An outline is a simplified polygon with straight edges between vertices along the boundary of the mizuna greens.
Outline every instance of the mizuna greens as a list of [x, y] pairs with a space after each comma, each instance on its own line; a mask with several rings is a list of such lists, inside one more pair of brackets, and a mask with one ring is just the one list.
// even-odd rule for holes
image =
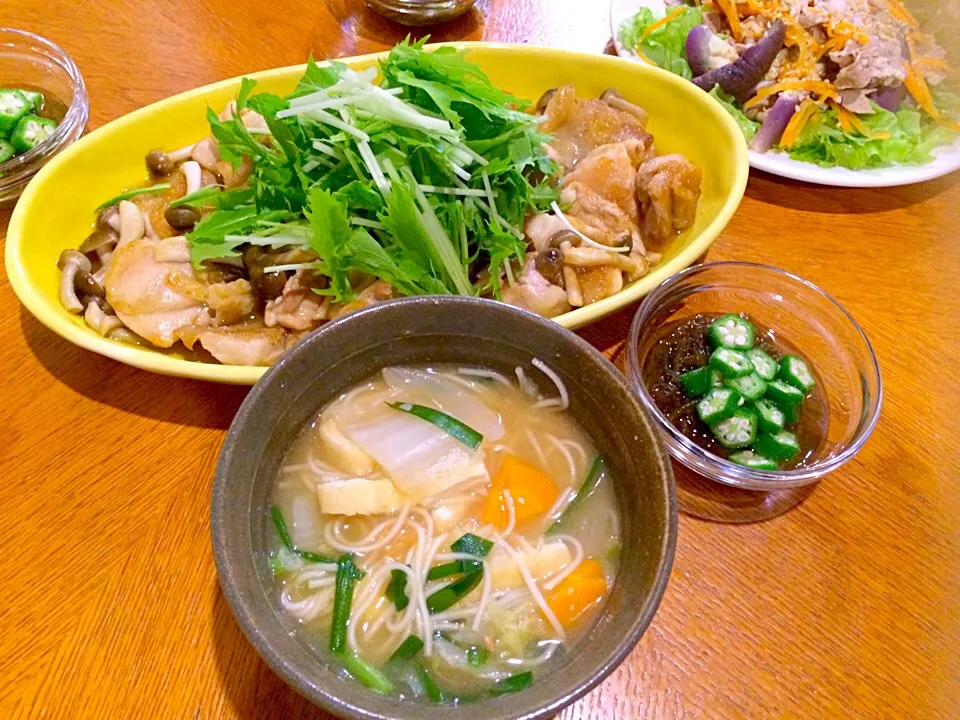
[[[222, 120], [210, 109], [207, 117], [222, 157], [238, 166], [246, 156], [254, 161], [249, 187], [216, 194], [201, 190], [179, 204], [217, 205], [187, 236], [193, 264], [239, 256], [240, 245], [251, 244], [266, 247], [298, 246], [315, 251], [320, 260], [283, 266], [284, 270], [314, 268], [330, 278], [329, 288], [317, 291], [337, 302], [348, 302], [356, 295], [350, 276], [355, 270], [388, 281], [401, 295], [499, 293], [499, 268], [511, 258], [524, 258], [523, 222], [528, 213], [546, 210], [559, 194], [544, 179], [557, 170], [544, 152], [534, 116], [523, 112], [530, 103], [501, 91], [458, 51], [448, 47], [426, 53], [422, 42], [405, 42], [394, 48], [380, 66], [357, 72], [336, 61], [323, 68], [311, 59], [295, 91], [286, 97], [256, 92], [256, 82], [244, 79], [233, 118]], [[239, 113], [247, 107], [263, 116], [269, 131], [255, 133], [244, 126]]]

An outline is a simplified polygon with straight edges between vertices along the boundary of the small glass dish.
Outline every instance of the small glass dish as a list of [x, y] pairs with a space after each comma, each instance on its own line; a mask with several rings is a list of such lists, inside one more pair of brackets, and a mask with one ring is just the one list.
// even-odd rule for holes
[[375, 11], [394, 21], [404, 25], [413, 26], [420, 26], [436, 24], [450, 20], [467, 12], [474, 4], [476, 0], [366, 0], [368, 5]]
[[23, 87], [42, 91], [46, 97], [61, 104], [66, 108], [65, 113], [53, 135], [46, 141], [27, 152], [0, 164], [0, 207], [7, 206], [17, 199], [27, 184], [46, 162], [80, 137], [87, 123], [89, 112], [89, 99], [81, 74], [71, 57], [59, 46], [35, 34], [10, 28], [0, 28], [0, 76], [5, 87]]
[[[694, 472], [728, 485], [749, 490], [772, 491], [809, 485], [847, 462], [861, 449], [877, 423], [883, 395], [879, 365], [867, 337], [852, 316], [831, 296], [802, 278], [774, 267], [742, 262], [719, 262], [692, 267], [668, 279], [645, 299], [632, 323], [626, 351], [629, 377], [641, 400], [661, 430], [670, 455]], [[796, 348], [811, 362], [827, 398], [823, 437], [798, 467], [780, 471], [753, 470], [728, 461], [700, 447], [682, 433], [657, 406], [643, 378], [652, 347], [666, 335], [664, 328], [703, 314], [743, 313], [754, 323], [775, 333]]]

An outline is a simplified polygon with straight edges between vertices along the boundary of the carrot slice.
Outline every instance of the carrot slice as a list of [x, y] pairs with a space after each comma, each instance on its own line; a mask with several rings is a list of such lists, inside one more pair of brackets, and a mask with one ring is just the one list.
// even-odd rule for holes
[[561, 624], [565, 627], [571, 626], [589, 610], [602, 600], [607, 591], [607, 584], [601, 565], [596, 559], [587, 558], [574, 571], [546, 595], [545, 600]]
[[483, 521], [501, 530], [509, 526], [509, 513], [504, 492], [508, 490], [512, 499], [517, 526], [541, 516], [553, 506], [559, 494], [557, 486], [547, 475], [537, 468], [512, 455], [506, 455], [494, 479], [483, 508]]
[[657, 29], [666, 25], [685, 11], [685, 6], [681, 6], [664, 17], [650, 25], [642, 34], [638, 48], [649, 35]]
[[803, 129], [818, 109], [817, 103], [809, 98], [803, 102], [789, 122], [778, 145], [783, 148], [788, 148], [793, 146], [797, 141]]
[[716, 5], [720, 8], [726, 18], [731, 29], [731, 33], [738, 42], [743, 41], [743, 32], [735, 2], [732, 0], [715, 0]]
[[757, 105], [767, 98], [785, 91], [798, 91], [805, 90], [828, 98], [839, 99], [838, 91], [831, 83], [824, 81], [802, 80], [787, 80], [761, 88], [756, 95], [745, 103], [744, 107], [748, 109]]
[[892, 15], [898, 20], [914, 28], [919, 27], [919, 23], [913, 16], [900, 0], [887, 0], [888, 7]]
[[941, 120], [941, 114], [934, 105], [931, 93], [924, 77], [908, 63], [904, 62], [903, 67], [906, 73], [906, 78], [904, 83], [910, 93], [921, 107], [933, 118], [937, 120]]

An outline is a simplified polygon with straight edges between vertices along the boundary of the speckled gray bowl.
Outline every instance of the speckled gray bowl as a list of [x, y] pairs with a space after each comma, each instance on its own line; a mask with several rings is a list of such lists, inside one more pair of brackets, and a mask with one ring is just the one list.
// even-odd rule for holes
[[[368, 720], [449, 720], [451, 707], [375, 695], [351, 679], [340, 676], [338, 665], [294, 630], [296, 622], [280, 613], [268, 565], [268, 496], [283, 456], [300, 430], [317, 411], [343, 391], [388, 365], [444, 363], [479, 365], [510, 374], [538, 356], [560, 374], [570, 391], [572, 413], [594, 440], [612, 472], [621, 513], [623, 549], [620, 572], [604, 610], [593, 626], [526, 691], [456, 707], [457, 720], [531, 720], [551, 717], [602, 681], [632, 650], [653, 617], [665, 589], [673, 560], [677, 528], [676, 494], [671, 466], [659, 437], [625, 378], [591, 345], [552, 322], [503, 304], [478, 299], [423, 297], [384, 303], [328, 324], [283, 357], [253, 388], [234, 420], [222, 448], [213, 490], [211, 520], [213, 545], [221, 587], [243, 631], [272, 669], [305, 697], [338, 716]], [[544, 380], [544, 393], [554, 391]]]

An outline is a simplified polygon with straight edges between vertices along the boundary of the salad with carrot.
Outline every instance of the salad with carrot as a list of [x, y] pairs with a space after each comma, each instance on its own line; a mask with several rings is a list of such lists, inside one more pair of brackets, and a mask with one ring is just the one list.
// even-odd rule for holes
[[668, 0], [664, 14], [644, 7], [620, 26], [620, 43], [644, 60], [688, 79], [715, 97], [735, 119], [755, 152], [784, 151], [793, 159], [826, 167], [844, 167], [854, 170], [931, 162], [934, 148], [952, 142], [960, 128], [956, 121], [960, 99], [947, 88], [950, 73], [945, 50], [899, 0], [693, 0], [688, 4]]

